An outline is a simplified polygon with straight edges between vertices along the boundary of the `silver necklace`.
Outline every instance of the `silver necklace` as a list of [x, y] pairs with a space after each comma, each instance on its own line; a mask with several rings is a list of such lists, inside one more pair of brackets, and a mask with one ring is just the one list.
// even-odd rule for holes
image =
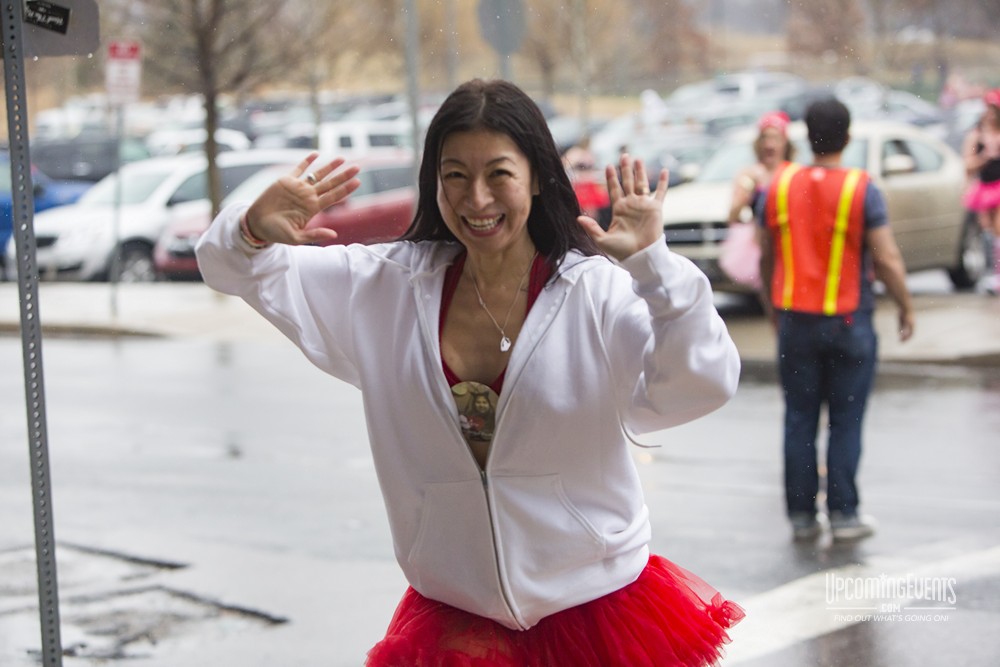
[[486, 305], [478, 288], [477, 278], [470, 268], [470, 275], [472, 279], [475, 292], [479, 303], [501, 335], [500, 344], [500, 352], [506, 352], [512, 347], [512, 342], [505, 332], [505, 328], [508, 322], [519, 293], [523, 287], [524, 281], [532, 266], [537, 255], [536, 251], [521, 277], [513, 298], [507, 312], [502, 327], [496, 320]]

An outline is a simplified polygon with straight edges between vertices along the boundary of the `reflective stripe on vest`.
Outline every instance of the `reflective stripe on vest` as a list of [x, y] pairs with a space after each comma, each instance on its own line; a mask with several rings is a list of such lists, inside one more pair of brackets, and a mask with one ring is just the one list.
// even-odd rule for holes
[[783, 308], [787, 309], [791, 308], [793, 295], [794, 279], [794, 266], [789, 219], [788, 195], [790, 182], [793, 176], [800, 171], [801, 166], [793, 163], [788, 165], [781, 173], [777, 186], [776, 197], [777, 195], [776, 208], [784, 273], [784, 278], [781, 302]]
[[861, 169], [851, 169], [846, 176], [842, 189], [838, 205], [836, 222], [831, 247], [823, 308], [824, 314], [829, 315], [837, 314], [837, 302], [844, 252], [844, 247], [853, 201], [861, 175]]

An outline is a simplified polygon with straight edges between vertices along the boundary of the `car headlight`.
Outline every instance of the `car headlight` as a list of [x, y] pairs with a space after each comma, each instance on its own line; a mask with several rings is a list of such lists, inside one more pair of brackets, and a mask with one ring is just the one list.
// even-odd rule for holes
[[90, 220], [74, 224], [61, 233], [57, 234], [57, 244], [61, 246], [87, 246], [95, 244], [111, 236], [111, 227], [105, 220]]

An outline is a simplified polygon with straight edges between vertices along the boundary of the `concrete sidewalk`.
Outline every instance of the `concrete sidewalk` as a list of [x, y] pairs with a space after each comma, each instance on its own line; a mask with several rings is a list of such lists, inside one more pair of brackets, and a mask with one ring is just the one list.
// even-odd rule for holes
[[[200, 283], [127, 284], [115, 287], [105, 284], [44, 283], [40, 286], [38, 307], [44, 334], [49, 335], [130, 335], [203, 338], [223, 340], [280, 339], [278, 332], [238, 299], [217, 293]], [[875, 320], [880, 336], [880, 355], [883, 362], [1000, 365], [1000, 299], [974, 294], [916, 294], [917, 324], [914, 338], [902, 345], [895, 335], [895, 313], [891, 302], [880, 302]], [[720, 308], [746, 365], [773, 364], [775, 354], [774, 334], [769, 322], [758, 314], [748, 314], [727, 306], [722, 298]], [[0, 332], [15, 333], [19, 330], [19, 297], [16, 283], [2, 283], [0, 287]]]

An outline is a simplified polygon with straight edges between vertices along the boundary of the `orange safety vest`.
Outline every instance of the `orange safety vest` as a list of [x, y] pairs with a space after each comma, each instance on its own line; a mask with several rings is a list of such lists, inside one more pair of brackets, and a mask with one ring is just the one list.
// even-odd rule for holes
[[860, 301], [862, 273], [861, 267], [864, 229], [864, 200], [869, 177], [862, 169], [810, 167], [787, 162], [775, 175], [770, 187], [765, 212], [766, 223], [773, 240], [774, 269], [771, 284], [772, 303], [776, 309], [827, 315], [841, 315], [856, 311]]

